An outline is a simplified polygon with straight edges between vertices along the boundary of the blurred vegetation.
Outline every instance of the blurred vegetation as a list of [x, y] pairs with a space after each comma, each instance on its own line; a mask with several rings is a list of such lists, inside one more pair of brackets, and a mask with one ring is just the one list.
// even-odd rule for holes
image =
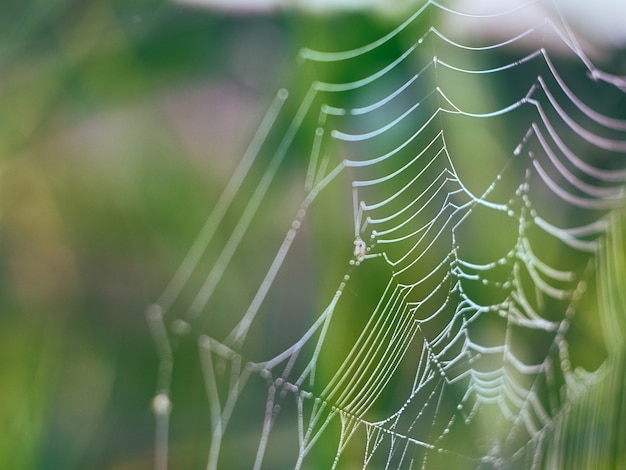
[[[324, 24], [328, 32], [338, 25], [318, 19], [310, 22], [282, 15], [250, 18], [221, 16], [157, 0], [33, 1], [5, 0], [0, 7], [0, 158], [2, 227], [0, 269], [0, 427], [5, 437], [0, 444], [0, 468], [152, 468], [154, 425], [149, 403], [154, 391], [157, 362], [143, 312], [167, 284], [245, 148], [276, 88], [288, 83], [298, 41]], [[198, 394], [197, 399], [206, 409], [206, 398]], [[197, 359], [195, 347], [189, 354]]]
[[[160, 295], [195, 236], [259, 122], [270, 97], [278, 87], [287, 85], [298, 94], [302, 82], [293, 68], [298, 47], [314, 36], [317, 49], [345, 49], [387, 32], [390, 21], [361, 15], [306, 18], [282, 15], [250, 18], [221, 16], [156, 0], [34, 1], [4, 0], [0, 10], [0, 206], [2, 220], [0, 254], [0, 428], [5, 436], [0, 442], [0, 468], [105, 468], [128, 469], [153, 468], [154, 422], [149, 406], [156, 379], [157, 359], [142, 311]], [[198, 383], [198, 354], [194, 343], [180, 352], [190, 360], [181, 362], [179, 391], [190, 383], [175, 431], [172, 459], [185, 469], [204, 465], [208, 436], [206, 396]], [[361, 71], [331, 69], [314, 71], [338, 81]], [[331, 239], [317, 240], [324, 252], [332, 251]]]
[[[251, 76], [237, 69], [231, 58], [240, 55], [252, 22], [241, 19], [220, 18], [159, 1], [80, 1], [4, 1], [0, 10], [0, 155], [2, 228], [0, 268], [0, 389], [1, 468], [152, 468], [153, 421], [149, 406], [155, 383], [157, 361], [142, 311], [160, 293], [205, 217], [245, 143], [234, 137], [240, 132], [250, 135], [259, 117], [258, 103], [276, 83], [277, 76]], [[281, 18], [255, 22], [256, 34], [269, 30], [279, 37], [285, 33]]]

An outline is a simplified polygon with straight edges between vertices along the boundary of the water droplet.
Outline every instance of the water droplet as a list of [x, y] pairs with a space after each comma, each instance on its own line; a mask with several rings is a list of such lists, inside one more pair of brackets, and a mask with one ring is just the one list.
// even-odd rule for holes
[[168, 395], [164, 392], [158, 394], [153, 398], [152, 403], [152, 408], [154, 413], [158, 415], [163, 415], [168, 414], [171, 410], [171, 402]]
[[189, 323], [185, 321], [180, 319], [177, 319], [172, 322], [171, 327], [172, 331], [177, 334], [182, 336], [187, 334], [191, 331], [191, 327]]

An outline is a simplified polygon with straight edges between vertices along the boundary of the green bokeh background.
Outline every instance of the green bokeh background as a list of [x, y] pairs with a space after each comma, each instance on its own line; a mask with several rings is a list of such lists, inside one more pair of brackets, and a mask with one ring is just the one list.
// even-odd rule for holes
[[[154, 420], [150, 407], [158, 363], [143, 311], [162, 292], [208, 214], [279, 86], [288, 85], [299, 44], [312, 31], [319, 35], [321, 24], [328, 31], [367, 20], [312, 19], [281, 15], [226, 16], [155, 0], [82, 2], [67, 0], [24, 2], [12, 0], [0, 5], [0, 202], [2, 222], [0, 245], [0, 392], [0, 468], [153, 468]], [[205, 457], [205, 442], [198, 436], [193, 460]], [[198, 408], [206, 408], [206, 399], [198, 388]], [[361, 42], [362, 35], [347, 35]]]
[[[295, 64], [299, 47], [313, 43], [317, 49], [341, 50], [387, 33], [393, 22], [388, 18], [360, 15], [304, 17], [284, 14], [230, 17], [154, 0], [32, 1], [5, 0], [0, 7], [0, 430], [0, 469], [71, 468], [143, 469], [153, 467], [154, 421], [149, 404], [155, 388], [158, 362], [143, 312], [165, 287], [205, 219], [256, 128], [276, 89], [285, 85], [297, 94], [304, 83]], [[172, 457], [180, 469], [204, 465], [208, 439], [206, 398], [197, 376], [197, 350], [190, 347], [181, 367], [192, 386], [181, 405], [182, 423], [174, 427]], [[593, 367], [604, 354], [601, 347], [581, 354]], [[587, 341], [601, 343], [599, 325], [586, 326]], [[332, 248], [332, 239], [319, 234], [319, 246]], [[342, 70], [330, 71], [340, 81]]]

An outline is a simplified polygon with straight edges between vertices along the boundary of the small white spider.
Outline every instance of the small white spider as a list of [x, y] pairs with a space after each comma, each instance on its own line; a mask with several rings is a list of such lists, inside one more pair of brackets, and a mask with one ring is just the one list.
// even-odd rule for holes
[[354, 242], [355, 248], [354, 247], [354, 252], [355, 262], [359, 263], [365, 258], [367, 251], [367, 247], [365, 242], [359, 237], [357, 237]]

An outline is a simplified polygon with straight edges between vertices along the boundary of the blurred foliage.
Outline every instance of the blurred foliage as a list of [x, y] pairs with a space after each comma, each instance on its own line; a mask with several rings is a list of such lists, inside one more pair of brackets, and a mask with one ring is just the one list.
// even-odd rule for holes
[[[5, 437], [0, 445], [0, 468], [152, 468], [153, 420], [148, 406], [155, 382], [156, 362], [143, 311], [165, 285], [199, 227], [245, 143], [233, 137], [240, 132], [250, 134], [258, 118], [257, 102], [277, 83], [274, 76], [243, 77], [230, 61], [243, 46], [239, 35], [249, 30], [250, 20], [221, 18], [158, 1], [80, 1], [5, 1], [0, 8], [0, 155], [2, 226], [0, 270], [0, 382], [0, 426]], [[186, 134], [185, 105], [199, 97], [191, 118], [209, 119], [196, 123], [191, 136]], [[285, 29], [283, 19], [262, 19], [257, 33], [270, 29], [280, 37]], [[221, 121], [220, 112], [234, 100], [234, 110]], [[229, 137], [218, 144], [212, 143], [219, 134]], [[202, 139], [202, 131], [215, 129]]]
[[[307, 35], [331, 38], [334, 28], [358, 27], [367, 17], [355, 21], [310, 19], [282, 16], [263, 17], [221, 16], [157, 0], [33, 1], [5, 0], [0, 8], [0, 158], [2, 227], [0, 270], [0, 382], [0, 426], [11, 437], [0, 442], [0, 468], [152, 468], [154, 425], [149, 405], [154, 388], [157, 363], [143, 312], [165, 287], [246, 146], [274, 90], [289, 82], [297, 45]], [[206, 416], [194, 412], [207, 404], [202, 388], [190, 387], [190, 414], [181, 409], [183, 427], [191, 437], [198, 427], [206, 434]], [[197, 385], [197, 352], [194, 346], [180, 368]], [[204, 459], [206, 436], [188, 444], [173, 443], [173, 456], [190, 446]], [[363, 40], [359, 34], [346, 35], [356, 41]]]
[[[317, 49], [346, 49], [388, 31], [389, 21], [364, 15], [328, 17], [224, 17], [155, 0], [35, 1], [4, 0], [0, 9], [0, 203], [2, 222], [0, 245], [0, 427], [8, 437], [0, 441], [0, 468], [152, 468], [154, 425], [149, 403], [155, 387], [157, 360], [142, 311], [156, 299], [180, 262], [256, 127], [273, 91], [284, 84], [301, 95], [299, 74], [312, 72], [293, 68], [298, 47], [313, 37]], [[182, 469], [203, 466], [209, 432], [205, 393], [198, 385], [198, 353], [194, 343], [182, 348], [176, 386], [183, 403], [173, 425], [172, 458]], [[363, 71], [330, 68], [313, 72], [340, 82]], [[333, 253], [332, 239], [315, 233], [319, 251]], [[239, 448], [223, 450], [227, 455], [258, 444], [244, 441]], [[394, 43], [388, 47], [401, 49], [407, 45]]]

